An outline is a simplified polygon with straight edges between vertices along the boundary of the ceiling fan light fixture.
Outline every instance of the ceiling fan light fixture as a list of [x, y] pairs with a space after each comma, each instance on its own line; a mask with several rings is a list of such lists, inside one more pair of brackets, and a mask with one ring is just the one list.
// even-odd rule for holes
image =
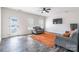
[[47, 11], [42, 11], [42, 13], [45, 13]]

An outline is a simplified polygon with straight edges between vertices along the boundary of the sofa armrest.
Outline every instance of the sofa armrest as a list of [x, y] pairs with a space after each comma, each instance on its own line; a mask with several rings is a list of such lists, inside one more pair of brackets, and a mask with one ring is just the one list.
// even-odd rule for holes
[[61, 35], [58, 35], [57, 38], [68, 40], [71, 38], [69, 37], [65, 37]]

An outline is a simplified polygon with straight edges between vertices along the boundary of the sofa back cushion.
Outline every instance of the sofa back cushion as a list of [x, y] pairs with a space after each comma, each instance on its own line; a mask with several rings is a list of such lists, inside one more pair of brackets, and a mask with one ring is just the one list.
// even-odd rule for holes
[[78, 30], [76, 30], [72, 35], [70, 38], [70, 40], [71, 40], [76, 43], [77, 43], [78, 39]]

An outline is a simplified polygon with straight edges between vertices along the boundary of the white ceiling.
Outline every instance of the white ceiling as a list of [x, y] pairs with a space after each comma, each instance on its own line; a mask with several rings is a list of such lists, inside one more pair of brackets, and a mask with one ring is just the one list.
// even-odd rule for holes
[[46, 16], [50, 16], [56, 14], [64, 13], [75, 12], [73, 13], [79, 12], [79, 7], [48, 7], [51, 8], [50, 12], [48, 13], [41, 13], [41, 8], [43, 7], [8, 7], [10, 8], [23, 11], [26, 12], [39, 15]]

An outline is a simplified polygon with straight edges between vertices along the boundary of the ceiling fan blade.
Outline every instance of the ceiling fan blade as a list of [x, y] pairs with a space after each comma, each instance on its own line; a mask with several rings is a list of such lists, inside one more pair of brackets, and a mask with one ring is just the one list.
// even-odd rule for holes
[[50, 12], [46, 10], [47, 14], [48, 13]]
[[43, 8], [43, 11], [47, 10], [45, 9], [47, 8]]
[[52, 10], [50, 8], [46, 10]]

